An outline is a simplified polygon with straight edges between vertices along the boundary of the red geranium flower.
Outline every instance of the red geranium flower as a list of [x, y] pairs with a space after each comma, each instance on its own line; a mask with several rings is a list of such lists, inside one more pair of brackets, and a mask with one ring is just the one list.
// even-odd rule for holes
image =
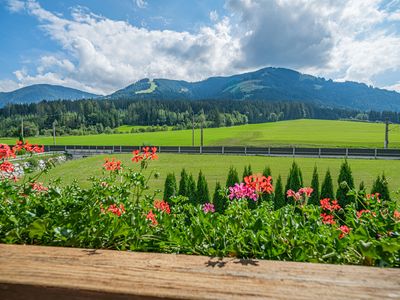
[[153, 210], [150, 210], [146, 217], [146, 220], [150, 220], [151, 221], [151, 225], [155, 226], [158, 225], [158, 221], [157, 221], [156, 217], [152, 211]]
[[345, 225], [341, 225], [339, 229], [341, 232], [339, 236], [339, 239], [341, 239], [345, 237], [345, 236], [349, 234], [351, 229], [347, 226]]
[[0, 164], [0, 171], [8, 173], [12, 173], [14, 170], [14, 165], [8, 161], [5, 161]]
[[123, 204], [120, 204], [119, 208], [116, 204], [113, 204], [109, 206], [108, 211], [118, 216], [119, 218], [125, 211], [125, 209]]
[[335, 219], [334, 221], [334, 216], [329, 214], [323, 213], [319, 215], [322, 217], [322, 222], [325, 224], [329, 224], [333, 225], [336, 224]]
[[266, 193], [271, 194], [273, 190], [273, 187], [271, 183], [272, 177], [270, 176], [266, 177], [261, 175], [251, 175], [244, 178], [244, 181], [247, 187], [250, 187], [259, 193]]
[[143, 154], [145, 158], [149, 158], [151, 155], [152, 154], [148, 151], [150, 151], [150, 147], [147, 146], [142, 148]]
[[44, 145], [41, 146], [41, 147], [37, 145], [35, 145], [34, 147], [33, 145], [32, 152], [39, 153], [43, 153], [44, 151]]
[[157, 147], [152, 147], [151, 150], [152, 152], [150, 156], [151, 160], [156, 160], [158, 159], [158, 155], [156, 154], [157, 150]]
[[138, 162], [142, 160], [144, 158], [143, 155], [140, 154], [140, 150], [135, 150], [131, 153], [135, 156], [132, 159], [133, 162]]
[[3, 159], [15, 158], [16, 156], [13, 150], [8, 145], [4, 144], [0, 144], [0, 160]]
[[170, 214], [170, 207], [168, 203], [166, 201], [162, 200], [155, 200], [154, 203], [154, 208], [160, 211], [165, 212], [165, 213]]
[[38, 182], [33, 182], [31, 185], [33, 191], [42, 192], [48, 191], [48, 188], [44, 186], [43, 185], [42, 183]]
[[331, 211], [340, 210], [341, 208], [337, 201], [338, 200], [332, 200], [328, 198], [323, 198], [325, 199], [320, 200], [320, 204], [322, 209], [325, 210]]
[[357, 211], [356, 216], [357, 214], [357, 218], [361, 218], [363, 214], [373, 214], [371, 215], [375, 217], [376, 215], [376, 213], [374, 212], [370, 213], [372, 212], [369, 210], [359, 210], [361, 211]]
[[142, 160], [154, 160], [158, 159], [158, 157], [156, 153], [157, 151], [157, 147], [149, 147], [147, 146], [142, 148], [143, 153], [141, 153], [141, 150], [135, 150], [131, 153], [134, 155], [132, 159], [133, 162], [138, 162]]
[[111, 160], [110, 161], [107, 157], [103, 166], [107, 171], [115, 171], [120, 170], [122, 169], [121, 165], [121, 161], [115, 161], [115, 158], [114, 158]]

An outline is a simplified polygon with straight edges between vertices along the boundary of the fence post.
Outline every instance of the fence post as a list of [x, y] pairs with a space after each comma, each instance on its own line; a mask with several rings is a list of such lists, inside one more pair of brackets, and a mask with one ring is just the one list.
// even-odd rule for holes
[[293, 147], [293, 157], [295, 157], [295, 147]]
[[319, 158], [321, 158], [321, 148], [319, 148], [318, 155]]
[[247, 146], [245, 146], [245, 155], [247, 155]]
[[199, 153], [202, 154], [202, 145], [200, 145], [200, 148]]
[[375, 148], [374, 154], [374, 158], [377, 159], [377, 149]]
[[272, 148], [268, 147], [268, 156], [272, 155], [271, 154], [271, 149]]
[[161, 146], [158, 147], [158, 152], [161, 153]]
[[348, 148], [346, 148], [346, 160], [348, 157]]
[[224, 154], [224, 146], [222, 146], [222, 154]]
[[178, 146], [178, 153], [181, 153], [181, 148], [182, 147]]

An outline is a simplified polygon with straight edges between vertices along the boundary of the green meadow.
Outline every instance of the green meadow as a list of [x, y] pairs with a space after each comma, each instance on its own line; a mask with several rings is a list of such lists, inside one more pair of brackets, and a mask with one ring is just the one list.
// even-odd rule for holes
[[[202, 170], [206, 177], [209, 185], [210, 192], [212, 192], [217, 181], [225, 184], [229, 166], [234, 166], [238, 171], [240, 177], [245, 166], [251, 164], [253, 173], [261, 173], [266, 165], [272, 169], [272, 175], [275, 181], [279, 173], [285, 181], [294, 158], [276, 157], [219, 155], [162, 154], [161, 154], [158, 161], [151, 161], [149, 169], [145, 172], [149, 173], [152, 170], [161, 173], [158, 179], [152, 179], [150, 185], [152, 189], [163, 189], [163, 185], [168, 172], [174, 172], [179, 182], [180, 169], [184, 168], [197, 179], [198, 171]], [[381, 175], [384, 172], [389, 182], [389, 187], [393, 195], [400, 187], [400, 161], [386, 160], [349, 159], [355, 181], [357, 187], [363, 180], [369, 191], [377, 175]], [[76, 179], [81, 187], [86, 187], [91, 183], [87, 180], [90, 176], [97, 175], [101, 175], [104, 160], [107, 156], [104, 155], [69, 161], [54, 168], [40, 180], [46, 183], [53, 179], [62, 178], [63, 184], [67, 184]], [[337, 179], [342, 159], [312, 158], [296, 158], [295, 160], [301, 168], [303, 175], [305, 186], [310, 185], [313, 168], [317, 165], [321, 184], [326, 171], [329, 168], [331, 172], [335, 188], [337, 187]], [[125, 154], [112, 156], [122, 161], [126, 167], [137, 168], [140, 166], [130, 161], [132, 155]]]
[[[204, 133], [204, 145], [232, 145], [255, 146], [292, 146], [315, 147], [365, 147], [382, 148], [384, 139], [384, 124], [380, 123], [353, 122], [349, 121], [314, 120], [303, 120], [286, 121], [218, 128], [205, 128]], [[91, 135], [85, 136], [67, 136], [57, 137], [57, 145], [158, 145], [162, 146], [175, 145], [190, 146], [192, 142], [192, 130], [170, 131], [157, 132]], [[390, 148], [400, 147], [400, 130], [398, 125], [391, 125], [390, 138]], [[52, 136], [29, 138], [29, 142], [49, 145], [53, 144]], [[200, 145], [200, 130], [196, 129], [195, 134], [195, 145]], [[2, 138], [0, 143], [14, 143], [16, 138]]]

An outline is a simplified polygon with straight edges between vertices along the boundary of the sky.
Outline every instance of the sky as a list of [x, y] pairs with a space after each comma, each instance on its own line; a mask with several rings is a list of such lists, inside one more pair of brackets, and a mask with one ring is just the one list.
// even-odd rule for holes
[[0, 91], [6, 92], [29, 85], [43, 83], [62, 85], [98, 94], [108, 94], [143, 78], [163, 78], [196, 81], [213, 76], [230, 75], [251, 71], [270, 66], [290, 68], [308, 74], [340, 81], [352, 81], [363, 82], [371, 86], [400, 91], [400, 0], [165, 0], [70, 0], [66, 1], [48, 0], [0, 0]]

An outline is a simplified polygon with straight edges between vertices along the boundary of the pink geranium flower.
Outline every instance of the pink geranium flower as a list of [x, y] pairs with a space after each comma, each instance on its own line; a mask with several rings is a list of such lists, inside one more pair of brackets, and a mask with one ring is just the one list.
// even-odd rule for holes
[[238, 184], [236, 183], [234, 186], [229, 188], [229, 193], [230, 191], [229, 197], [231, 200], [234, 199], [252, 199], [253, 201], [257, 201], [258, 197], [258, 196], [255, 189], [242, 183]]

